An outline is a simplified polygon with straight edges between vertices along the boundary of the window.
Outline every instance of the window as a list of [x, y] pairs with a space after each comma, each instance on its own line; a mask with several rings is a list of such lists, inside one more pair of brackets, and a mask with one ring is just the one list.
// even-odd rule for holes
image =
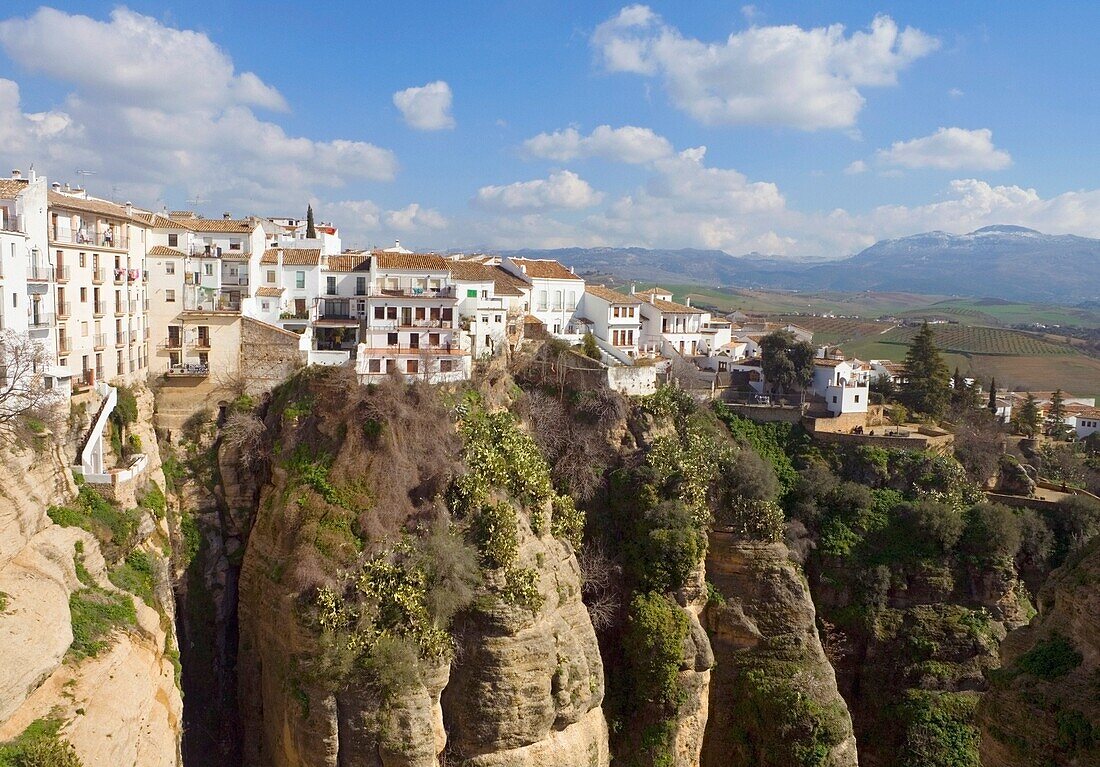
[[305, 271], [295, 271], [295, 285], [296, 289], [305, 289]]
[[860, 401], [860, 395], [856, 394], [854, 397], [854, 401], [855, 403], [859, 403]]
[[168, 275], [174, 275], [176, 270], [176, 265], [173, 260], [169, 260], [165, 262], [165, 273]]
[[566, 309], [570, 310], [574, 310], [576, 307], [576, 292], [572, 290], [566, 292]]
[[204, 272], [205, 276], [213, 276], [213, 263], [205, 263], [204, 266]]
[[381, 373], [381, 360], [379, 359], [373, 358], [368, 360], [368, 373]]
[[410, 374], [415, 374], [419, 372], [419, 360], [413, 359], [406, 361], [406, 372]]
[[448, 373], [452, 371], [453, 361], [449, 359], [444, 359], [440, 361], [440, 372]]
[[166, 289], [165, 294], [165, 302], [175, 302], [176, 298], [175, 297], [175, 290], [171, 289]]
[[168, 247], [178, 247], [178, 234], [168, 234]]
[[82, 252], [79, 253], [78, 262], [80, 267], [86, 267], [86, 254]]
[[832, 402], [833, 404], [837, 403], [837, 397], [834, 395], [832, 398]]
[[334, 276], [327, 276], [327, 294], [332, 295], [337, 295], [337, 278]]
[[356, 295], [366, 295], [366, 277], [356, 277]]
[[440, 341], [440, 333], [429, 333], [428, 341], [430, 346], [438, 346]]
[[498, 314], [494, 316], [494, 322], [499, 325], [502, 321], [502, 315]]
[[477, 298], [479, 292], [475, 289], [467, 289], [466, 294], [467, 298]]
[[263, 301], [262, 304], [262, 311], [266, 312], [269, 311], [269, 307], [270, 305], [268, 301]]
[[547, 291], [545, 290], [538, 290], [536, 297], [536, 310], [546, 311], [548, 306]]
[[80, 287], [80, 302], [87, 302], [87, 287]]
[[397, 332], [387, 333], [387, 344], [391, 346], [396, 346], [399, 342], [399, 337]]
[[374, 319], [381, 320], [385, 319], [385, 307], [375, 306], [373, 314]]
[[229, 246], [229, 250], [234, 251], [232, 250], [238, 251], [242, 249], [242, 244], [239, 240], [235, 240], [230, 242]]
[[270, 284], [275, 284], [275, 270], [267, 270], [266, 275], [266, 282]]

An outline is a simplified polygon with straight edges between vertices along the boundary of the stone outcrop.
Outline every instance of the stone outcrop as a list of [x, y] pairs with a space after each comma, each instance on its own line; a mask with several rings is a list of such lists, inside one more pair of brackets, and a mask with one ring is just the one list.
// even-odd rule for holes
[[548, 535], [536, 536], [523, 521], [519, 566], [535, 568], [539, 575], [538, 589], [543, 605], [536, 611], [495, 600], [491, 606], [476, 610], [459, 630], [459, 649], [443, 699], [443, 717], [450, 735], [449, 751], [474, 767], [513, 765], [520, 767], [608, 765], [607, 730], [601, 707], [604, 691], [603, 668], [593, 627], [581, 599], [579, 567], [570, 546]]
[[789, 560], [785, 545], [740, 542], [727, 532], [712, 532], [707, 560], [707, 576], [721, 594], [725, 603], [711, 601], [703, 616], [717, 662], [710, 682], [709, 709], [701, 761], [703, 767], [726, 767], [730, 765], [786, 765], [799, 763], [801, 753], [819, 753], [823, 765], [850, 767], [857, 764], [856, 747], [849, 713], [838, 691], [834, 672], [826, 657], [815, 626], [815, 611], [805, 578]]
[[1022, 767], [1039, 764], [1061, 766], [1100, 764], [1100, 696], [1096, 687], [1100, 666], [1100, 539], [1094, 539], [1084, 550], [1051, 575], [1038, 594], [1038, 615], [1029, 625], [1011, 632], [1001, 646], [1002, 669], [992, 675], [990, 688], [979, 704], [977, 718], [981, 733], [981, 760], [988, 767]]

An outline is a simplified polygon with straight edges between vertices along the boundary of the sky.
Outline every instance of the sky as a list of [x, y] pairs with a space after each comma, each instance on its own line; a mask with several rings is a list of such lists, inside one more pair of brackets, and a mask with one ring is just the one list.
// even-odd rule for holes
[[880, 240], [936, 229], [962, 233], [991, 224], [1018, 224], [1048, 232], [1100, 236], [1099, 48], [1100, 2], [963, 2], [656, 2], [637, 4], [548, 0], [419, 3], [187, 1], [111, 3], [76, 1], [57, 7], [7, 0], [0, 11], [0, 163], [71, 184], [85, 183], [91, 193], [153, 209], [195, 209], [207, 215], [303, 216], [307, 205], [339, 227], [345, 246], [369, 247], [395, 241], [423, 250], [621, 246], [715, 248], [737, 255], [754, 252], [799, 259], [839, 259]]

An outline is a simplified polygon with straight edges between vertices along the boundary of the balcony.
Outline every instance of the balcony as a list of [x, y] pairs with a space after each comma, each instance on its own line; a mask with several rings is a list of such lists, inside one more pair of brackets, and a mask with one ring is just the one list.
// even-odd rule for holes
[[0, 230], [12, 232], [23, 232], [21, 217], [13, 214], [5, 214], [4, 210], [0, 210]]
[[301, 311], [289, 312], [287, 311], [281, 312], [279, 318], [281, 320], [307, 320], [310, 318], [310, 314], [309, 310], [305, 310]]
[[368, 329], [375, 330], [395, 330], [411, 328], [419, 328], [442, 329], [451, 330], [454, 326], [452, 320], [427, 319], [413, 320], [409, 322], [403, 322], [399, 320], [381, 320], [376, 319], [368, 321]]
[[70, 317], [71, 311], [71, 302], [66, 301], [64, 302], [60, 302], [57, 307], [57, 316], [62, 319]]
[[100, 317], [104, 316], [105, 312], [105, 304], [101, 301], [94, 303], [93, 312], [94, 317]]
[[122, 347], [126, 345], [128, 341], [129, 336], [127, 332], [123, 332], [116, 335], [115, 344], [116, 347]]
[[170, 378], [206, 378], [209, 374], [209, 369], [208, 365], [200, 364], [187, 364], [180, 364], [171, 366], [165, 375]]
[[92, 282], [95, 284], [101, 284], [105, 281], [106, 275], [106, 269], [101, 267], [94, 267], [92, 270]]
[[28, 281], [41, 282], [48, 282], [55, 278], [56, 274], [56, 268], [49, 265], [32, 265], [28, 267], [27, 277]]
[[71, 352], [71, 340], [66, 336], [60, 336], [58, 343], [58, 352], [63, 355]]
[[[239, 300], [235, 301], [224, 297], [214, 298], [199, 298], [192, 296], [185, 296], [184, 307], [184, 311], [189, 312], [241, 312], [241, 303]], [[146, 311], [148, 308], [148, 299], [145, 300]]]
[[143, 339], [147, 341], [148, 340], [150, 339], [150, 330], [147, 326], [143, 332]]
[[95, 334], [93, 338], [93, 346], [95, 350], [102, 351], [107, 344], [107, 338], [106, 334], [101, 333], [99, 334]]
[[74, 231], [66, 229], [54, 229], [51, 233], [51, 241], [56, 243], [82, 245], [90, 247], [97, 247], [124, 250], [128, 249], [128, 241], [125, 235], [115, 235], [110, 229], [99, 232], [83, 229]]
[[53, 325], [54, 317], [53, 313], [41, 312], [33, 312], [28, 319], [28, 326], [33, 329], [47, 328]]
[[172, 350], [178, 350], [182, 348], [182, 340], [178, 337], [169, 337], [168, 339], [157, 344], [157, 349]]
[[368, 287], [367, 295], [379, 297], [401, 297], [422, 299], [427, 298], [455, 298], [456, 292], [454, 286], [447, 286], [436, 289], [413, 287], [383, 288], [372, 285]]
[[70, 277], [70, 268], [67, 266], [63, 266], [59, 265], [54, 267], [54, 277], [57, 282], [67, 282]]

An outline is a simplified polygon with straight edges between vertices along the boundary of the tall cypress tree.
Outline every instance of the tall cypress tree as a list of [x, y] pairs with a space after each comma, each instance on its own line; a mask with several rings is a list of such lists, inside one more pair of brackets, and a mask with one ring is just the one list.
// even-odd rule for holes
[[1033, 437], [1039, 432], [1041, 425], [1041, 414], [1037, 400], [1034, 395], [1029, 393], [1025, 401], [1017, 410], [1014, 415], [1014, 419], [1017, 432], [1026, 437]]
[[909, 346], [904, 364], [906, 380], [902, 387], [903, 399], [910, 410], [937, 418], [943, 416], [951, 400], [950, 373], [935, 342], [935, 336], [929, 324], [925, 321]]
[[311, 205], [307, 205], [306, 239], [315, 239], [317, 235], [315, 226], [314, 215]]
[[997, 399], [997, 390], [995, 377], [991, 378], [988, 405], [989, 409], [995, 416], [998, 410]]
[[1056, 438], [1062, 438], [1066, 430], [1066, 411], [1063, 392], [1059, 389], [1053, 393], [1047, 416], [1047, 424], [1050, 434]]

